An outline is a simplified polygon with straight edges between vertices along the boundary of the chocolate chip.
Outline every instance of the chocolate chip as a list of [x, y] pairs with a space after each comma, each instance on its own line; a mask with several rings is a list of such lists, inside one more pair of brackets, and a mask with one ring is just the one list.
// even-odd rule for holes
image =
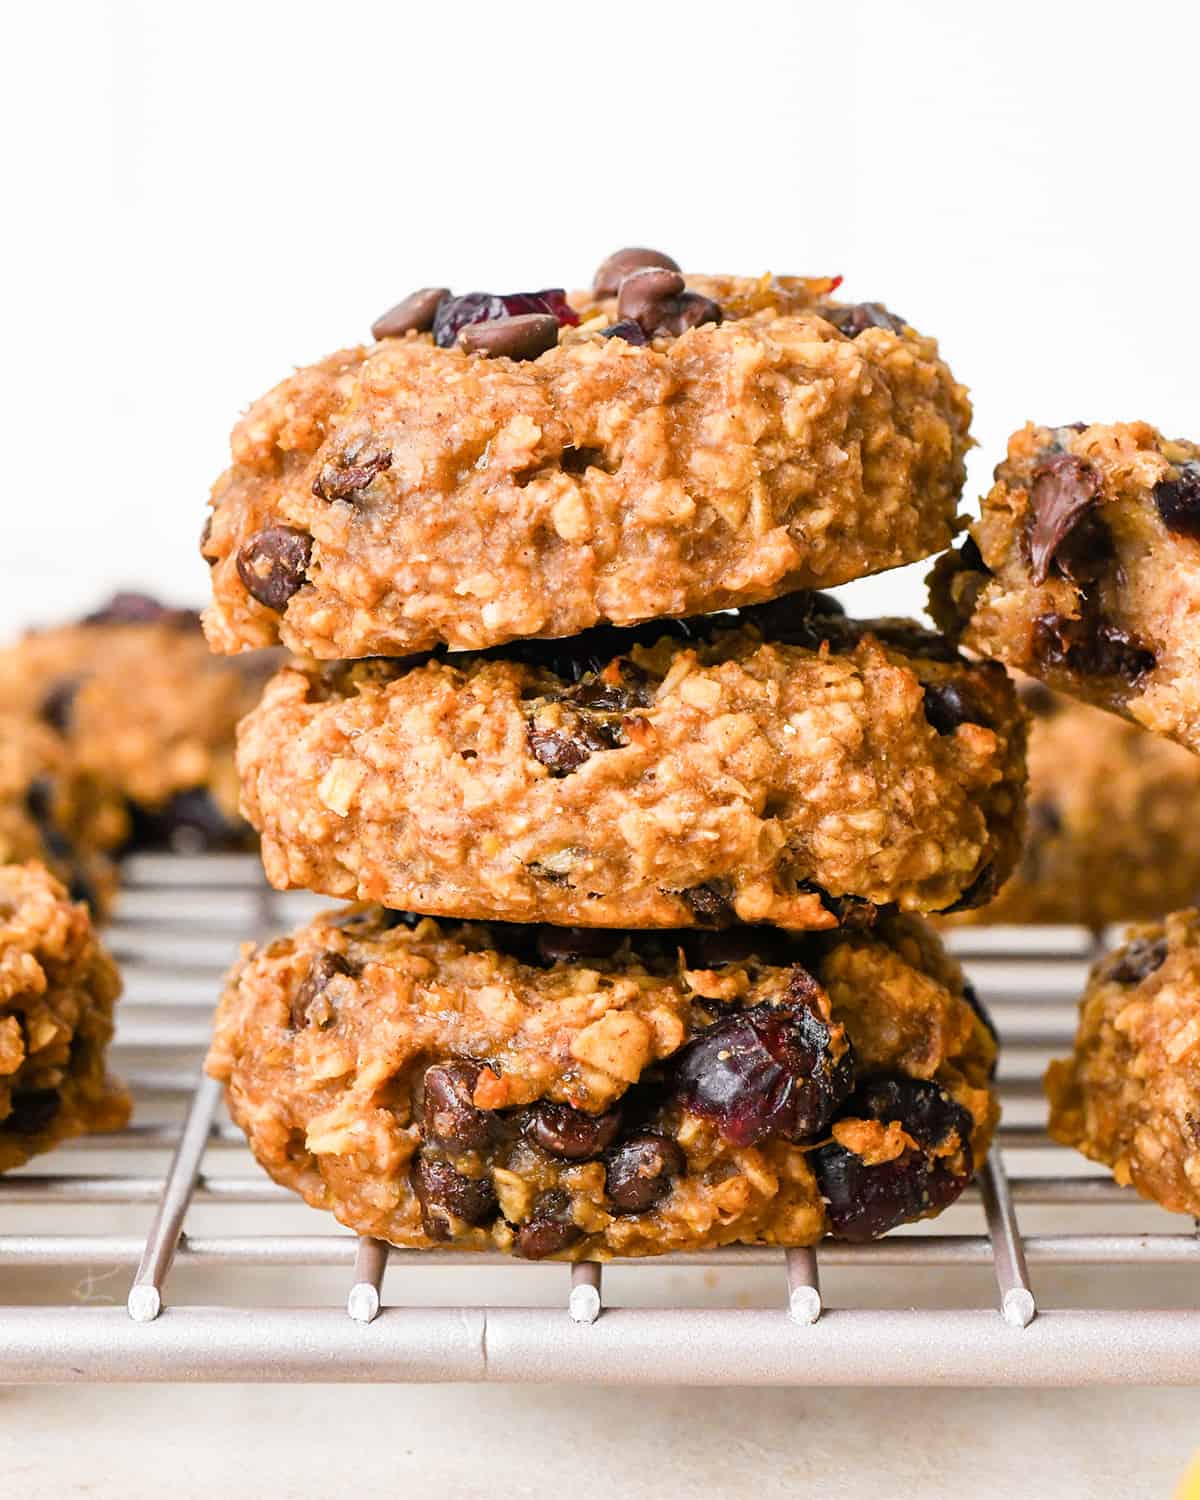
[[664, 269], [678, 273], [681, 269], [670, 256], [652, 249], [641, 247], [627, 247], [613, 253], [601, 264], [594, 277], [593, 288], [594, 296], [607, 297], [617, 293], [624, 278], [637, 270], [652, 268]]
[[989, 1013], [984, 1006], [974, 986], [969, 982], [964, 980], [962, 987], [962, 997], [984, 1027], [994, 1042], [999, 1042], [998, 1033]]
[[615, 1212], [622, 1214], [642, 1213], [652, 1207], [670, 1191], [671, 1179], [685, 1171], [685, 1157], [676, 1142], [656, 1132], [647, 1131], [632, 1135], [613, 1151], [606, 1165], [605, 1189]]
[[401, 336], [411, 331], [423, 333], [432, 329], [436, 313], [442, 300], [450, 295], [449, 287], [429, 287], [415, 291], [375, 320], [371, 327], [372, 336], [377, 340]]
[[960, 686], [951, 682], [924, 684], [923, 708], [926, 719], [939, 735], [950, 735], [963, 724], [986, 724], [986, 720], [969, 693]]
[[1099, 531], [1085, 538], [1073, 537], [1101, 493], [1102, 483], [1099, 473], [1082, 459], [1070, 453], [1057, 453], [1035, 466], [1030, 493], [1030, 512], [1029, 549], [1033, 582], [1045, 583], [1054, 562], [1069, 578], [1093, 576], [1087, 570], [1095, 559], [1088, 555], [1097, 549], [1104, 550]]
[[431, 1240], [448, 1241], [454, 1236], [454, 1219], [475, 1227], [495, 1216], [499, 1208], [491, 1177], [471, 1178], [460, 1172], [447, 1161], [418, 1152], [412, 1167], [411, 1182], [420, 1207], [424, 1228]]
[[606, 339], [619, 338], [632, 345], [639, 346], [644, 346], [648, 341], [645, 333], [639, 324], [631, 319], [622, 319], [600, 331], [600, 336]]
[[524, 1127], [527, 1134], [537, 1145], [553, 1156], [571, 1161], [592, 1159], [600, 1155], [614, 1140], [620, 1125], [620, 1112], [615, 1108], [599, 1114], [589, 1114], [564, 1103], [542, 1100], [532, 1106], [525, 1117]]
[[330, 502], [353, 499], [370, 485], [379, 473], [391, 469], [392, 455], [388, 449], [383, 451], [349, 454], [340, 454], [323, 464], [312, 484], [312, 492], [316, 497]]
[[1139, 984], [1160, 968], [1166, 960], [1168, 951], [1166, 937], [1153, 940], [1135, 939], [1117, 954], [1107, 975], [1109, 980], [1128, 986]]
[[479, 353], [489, 357], [506, 357], [516, 361], [534, 359], [557, 345], [559, 322], [550, 314], [531, 313], [498, 318], [464, 327], [457, 339], [459, 347], [468, 353]]
[[720, 926], [734, 920], [735, 912], [730, 898], [732, 889], [726, 881], [707, 883], [680, 891], [678, 894], [697, 920], [707, 925]]
[[280, 612], [305, 582], [312, 549], [312, 538], [306, 533], [290, 526], [274, 526], [259, 532], [240, 548], [236, 561], [237, 573], [248, 593], [267, 608]]
[[561, 469], [565, 472], [576, 475], [583, 474], [589, 467], [599, 467], [604, 456], [604, 450], [596, 447], [567, 445], [563, 450], [559, 459]]
[[742, 964], [754, 958], [766, 964], [781, 965], [788, 963], [789, 937], [779, 929], [753, 926], [735, 926], [716, 931], [686, 930], [679, 934], [678, 942], [684, 949], [689, 967], [700, 969], [716, 969], [732, 964]]
[[537, 930], [536, 947], [537, 955], [544, 964], [575, 963], [592, 959], [609, 959], [616, 953], [627, 937], [623, 932], [603, 929], [542, 927]]
[[708, 298], [686, 291], [683, 276], [669, 269], [647, 268], [628, 274], [621, 283], [618, 298], [618, 319], [635, 321], [649, 338], [665, 333], [677, 335], [701, 323], [721, 323], [723, 314], [718, 304]]
[[570, 733], [560, 729], [543, 729], [532, 723], [527, 729], [527, 741], [531, 754], [556, 777], [563, 777], [575, 771], [589, 759], [594, 750], [612, 748], [607, 743], [584, 732]]
[[973, 536], [968, 533], [958, 549], [957, 558], [960, 570], [983, 573], [991, 577], [991, 572], [984, 561], [982, 554]]
[[64, 678], [51, 685], [42, 698], [39, 710], [41, 719], [60, 733], [66, 733], [70, 726], [71, 715], [81, 684], [79, 678]]
[[422, 1114], [424, 1138], [453, 1152], [481, 1151], [498, 1139], [500, 1120], [493, 1111], [479, 1109], [473, 1102], [474, 1089], [483, 1068], [479, 1063], [465, 1060], [436, 1064], [428, 1068], [424, 1074]]
[[1159, 515], [1166, 529], [1174, 534], [1200, 540], [1200, 462], [1193, 460], [1179, 466], [1178, 478], [1162, 480], [1154, 488], [1153, 495]]
[[[290, 1027], [297, 1032], [313, 1024], [315, 1018], [309, 1013], [315, 1002], [322, 997], [330, 981], [337, 976], [349, 976], [353, 974], [353, 968], [346, 958], [334, 952], [326, 952], [319, 955], [312, 961], [306, 974], [292, 1000], [289, 1015]], [[332, 1010], [327, 1001], [316, 1023], [320, 1029], [332, 1024], [333, 1019]]]
[[7, 1133], [28, 1136], [38, 1135], [45, 1131], [57, 1116], [61, 1108], [62, 1098], [56, 1089], [16, 1089], [11, 1096], [9, 1113], [0, 1124], [0, 1130]]
[[567, 1195], [558, 1189], [542, 1193], [535, 1203], [531, 1219], [518, 1227], [516, 1241], [517, 1254], [529, 1259], [542, 1259], [560, 1252], [578, 1241], [584, 1232], [569, 1219], [570, 1201]]
[[878, 916], [879, 906], [865, 899], [851, 894], [833, 895], [814, 880], [805, 880], [797, 883], [797, 891], [811, 893], [817, 895], [824, 909], [836, 917], [840, 927], [849, 930], [865, 930], [873, 927]]
[[205, 517], [199, 541], [199, 549], [202, 556], [209, 567], [213, 567], [218, 559], [209, 554], [206, 550], [211, 539], [213, 523], [213, 512], [209, 511]]
[[1031, 651], [1034, 660], [1046, 666], [1063, 668], [1084, 677], [1104, 676], [1117, 677], [1135, 688], [1156, 665], [1156, 655], [1148, 645], [1128, 632], [1101, 619], [1096, 602], [1085, 594], [1080, 615], [1077, 619], [1051, 612], [1037, 617], [1032, 626]]
[[833, 324], [845, 336], [852, 339], [870, 328], [883, 328], [898, 334], [902, 333], [906, 325], [903, 319], [891, 313], [883, 304], [876, 302], [866, 302], [822, 309], [819, 314]]
[[994, 865], [989, 863], [979, 872], [954, 903], [943, 909], [943, 915], [977, 908], [988, 904], [995, 896], [999, 887], [999, 878]]

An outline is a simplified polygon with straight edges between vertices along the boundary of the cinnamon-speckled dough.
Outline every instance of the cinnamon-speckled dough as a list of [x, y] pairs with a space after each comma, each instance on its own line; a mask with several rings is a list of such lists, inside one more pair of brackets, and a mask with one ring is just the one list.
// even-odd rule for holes
[[[535, 361], [468, 355], [419, 333], [342, 351], [287, 378], [253, 406], [233, 430], [232, 465], [215, 485], [201, 550], [213, 567], [213, 601], [204, 623], [215, 650], [233, 653], [282, 641], [294, 651], [323, 659], [409, 654], [444, 644], [469, 650], [520, 638], [569, 635], [601, 622], [627, 624], [765, 600], [802, 587], [825, 587], [931, 555], [951, 541], [967, 443], [970, 405], [929, 339], [890, 316], [848, 338], [833, 323], [852, 310], [827, 301], [832, 282], [785, 278], [688, 277], [688, 286], [719, 301], [726, 319], [639, 346], [599, 334], [615, 315], [615, 303], [576, 298], [584, 321]], [[252, 598], [239, 572], [237, 554], [265, 531], [283, 526], [312, 541], [305, 582], [275, 609]]]
[[131, 1105], [124, 1089], [107, 1074], [105, 1058], [113, 1029], [113, 1008], [121, 988], [117, 970], [97, 940], [84, 905], [69, 901], [63, 887], [38, 863], [0, 867], [0, 1172], [20, 1165], [63, 1140], [85, 1132], [116, 1130], [127, 1121]]
[[824, 597], [802, 595], [722, 617], [503, 648], [489, 655], [287, 668], [275, 677], [238, 736], [243, 811], [261, 835], [264, 865], [271, 883], [448, 916], [616, 927], [669, 927], [747, 921], [810, 929], [870, 918], [872, 905], [934, 912], [985, 901], [1010, 871], [1022, 838], [1025, 721], [1005, 672], [993, 663], [969, 663], [911, 622], [847, 622]]
[[230, 1110], [266, 1171], [355, 1230], [403, 1245], [506, 1250], [532, 1258], [634, 1256], [744, 1241], [801, 1246], [832, 1232], [861, 1239], [947, 1206], [983, 1159], [998, 1113], [990, 1081], [996, 1051], [989, 1023], [936, 938], [915, 918], [884, 917], [872, 933], [786, 935], [772, 930], [637, 934], [433, 922], [366, 907], [331, 913], [256, 952], [248, 948], [221, 1000], [208, 1070], [226, 1083]]
[[127, 802], [132, 820], [130, 836], [133, 847], [238, 848], [252, 837], [237, 813], [237, 785], [233, 759], [235, 729], [239, 718], [253, 706], [266, 679], [280, 661], [275, 652], [231, 662], [211, 654], [193, 612], [168, 608], [145, 596], [124, 593], [82, 622], [29, 632], [0, 653], [0, 709], [42, 718], [64, 737], [74, 764]]
[[1169, 1209], [1200, 1217], [1200, 912], [1190, 909], [1167, 916], [1164, 923], [1131, 928], [1126, 944], [1094, 965], [1082, 1002], [1073, 1057], [1052, 1063], [1045, 1078], [1051, 1106], [1050, 1133], [1055, 1139], [1112, 1168], [1115, 1179]]
[[1043, 685], [1026, 679], [1020, 686], [1022, 702], [1032, 716], [1028, 752], [1029, 777], [1026, 837], [1018, 867], [992, 903], [948, 919], [956, 924], [1079, 924], [1096, 930], [1119, 922], [1152, 920], [1200, 898], [1200, 757], [1111, 714], [1053, 693]]
[[125, 803], [106, 783], [79, 768], [62, 738], [45, 724], [23, 714], [0, 713], [0, 866], [41, 859], [68, 888], [75, 899], [87, 900], [96, 916], [108, 915], [116, 893], [117, 875], [111, 855], [128, 837], [129, 821]]
[[1200, 613], [1200, 451], [1193, 443], [1168, 440], [1145, 422], [1054, 428], [1029, 425], [1011, 437], [1007, 457], [964, 546], [939, 560], [931, 576], [931, 612], [940, 627], [957, 640], [1080, 699], [1124, 715], [1140, 725], [1200, 752], [1200, 638], [1194, 624]]

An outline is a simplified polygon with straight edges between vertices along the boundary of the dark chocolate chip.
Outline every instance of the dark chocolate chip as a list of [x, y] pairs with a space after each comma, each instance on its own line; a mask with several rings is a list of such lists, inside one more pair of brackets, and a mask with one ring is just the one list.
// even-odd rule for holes
[[614, 1108], [599, 1114], [590, 1114], [563, 1103], [543, 1100], [533, 1104], [526, 1115], [524, 1125], [526, 1134], [540, 1147], [553, 1156], [572, 1161], [592, 1159], [602, 1154], [615, 1138], [621, 1122], [620, 1111]]
[[[1045, 583], [1054, 562], [1071, 578], [1095, 576], [1087, 570], [1096, 559], [1087, 555], [1098, 549], [1103, 553], [1099, 532], [1085, 539], [1073, 536], [1101, 493], [1102, 481], [1098, 471], [1077, 456], [1069, 453], [1057, 453], [1038, 464], [1033, 471], [1030, 499], [1029, 549], [1033, 582]], [[1087, 546], [1074, 545], [1081, 540], [1086, 540]]]
[[839, 926], [848, 930], [864, 930], [874, 926], [880, 908], [869, 900], [853, 895], [833, 895], [815, 881], [806, 880], [797, 883], [797, 891], [816, 894], [825, 910], [837, 918]]
[[1034, 660], [1045, 666], [1062, 668], [1084, 677], [1105, 676], [1116, 677], [1135, 688], [1156, 665], [1156, 654], [1147, 644], [1123, 629], [1101, 620], [1096, 603], [1085, 595], [1080, 616], [1075, 618], [1053, 613], [1040, 616], [1033, 622], [1031, 648]]
[[963, 724], [986, 724], [986, 719], [975, 703], [970, 693], [954, 682], [924, 684], [923, 708], [926, 719], [939, 735], [950, 735]]
[[668, 268], [646, 267], [627, 274], [620, 283], [618, 299], [618, 315], [620, 320], [628, 319], [637, 323], [650, 335], [657, 327], [659, 318], [669, 311], [670, 302], [685, 290], [684, 277], [678, 271]]
[[432, 1240], [447, 1241], [453, 1237], [455, 1219], [475, 1227], [495, 1216], [499, 1208], [491, 1177], [474, 1178], [466, 1176], [445, 1160], [419, 1152], [414, 1160], [411, 1175], [412, 1186], [419, 1203], [425, 1231]]
[[1179, 466], [1178, 478], [1162, 480], [1154, 488], [1153, 495], [1159, 515], [1166, 529], [1173, 534], [1200, 540], [1200, 462], [1193, 460]]
[[568, 1248], [582, 1237], [584, 1231], [569, 1219], [570, 1201], [568, 1195], [559, 1190], [551, 1190], [541, 1194], [535, 1202], [531, 1219], [517, 1228], [516, 1252], [525, 1258], [539, 1260], [558, 1253]]
[[891, 313], [883, 304], [875, 301], [841, 306], [833, 306], [820, 310], [820, 315], [830, 322], [847, 337], [853, 339], [870, 328], [883, 328], [898, 334], [902, 333], [906, 325], [903, 319]]
[[[331, 980], [337, 976], [350, 976], [354, 972], [352, 966], [344, 956], [333, 952], [325, 952], [313, 959], [303, 980], [295, 993], [290, 1008], [289, 1019], [292, 1030], [299, 1031], [314, 1023], [310, 1013], [313, 1003], [321, 998]], [[333, 1016], [326, 1012], [315, 1022], [320, 1029], [332, 1023]], [[322, 1010], [328, 1012], [327, 1004]]]
[[611, 1153], [606, 1164], [605, 1189], [615, 1212], [622, 1214], [642, 1213], [655, 1205], [670, 1191], [671, 1179], [685, 1171], [685, 1157], [676, 1142], [656, 1132], [647, 1131], [630, 1136]]
[[35, 1136], [45, 1131], [57, 1116], [62, 1104], [61, 1096], [56, 1089], [17, 1089], [11, 1094], [10, 1112], [0, 1124], [0, 1131], [27, 1136]]
[[493, 319], [489, 321], [466, 325], [458, 336], [458, 344], [466, 353], [478, 353], [490, 357], [506, 357], [516, 361], [534, 359], [557, 345], [559, 322], [550, 314], [531, 313]]
[[237, 573], [248, 593], [262, 605], [277, 612], [282, 611], [293, 596], [304, 584], [312, 550], [312, 538], [306, 533], [290, 526], [274, 526], [259, 532], [240, 548], [236, 561]]
[[424, 1138], [453, 1152], [482, 1151], [498, 1138], [500, 1122], [495, 1112], [478, 1108], [473, 1101], [474, 1090], [483, 1067], [470, 1059], [431, 1065], [424, 1074], [422, 1113]]
[[991, 571], [985, 563], [980, 550], [973, 536], [968, 534], [958, 548], [957, 557], [960, 570], [978, 572], [991, 576]]
[[536, 947], [537, 955], [544, 964], [575, 963], [592, 959], [609, 959], [618, 951], [626, 936], [620, 931], [585, 928], [560, 928], [545, 926], [537, 928]]
[[189, 854], [239, 849], [245, 845], [247, 831], [245, 825], [228, 817], [205, 787], [197, 787], [176, 793], [157, 808], [129, 802], [130, 832], [124, 851], [170, 849], [174, 852]]
[[776, 928], [748, 926], [735, 926], [717, 930], [685, 930], [678, 935], [678, 944], [684, 948], [689, 967], [700, 969], [715, 969], [731, 964], [741, 964], [756, 958], [762, 963], [782, 966], [790, 961], [788, 956], [792, 941], [789, 935]]
[[415, 291], [375, 320], [371, 327], [372, 336], [377, 340], [401, 336], [409, 332], [425, 332], [432, 329], [435, 317], [442, 300], [450, 296], [450, 289], [442, 287], [429, 287]]
[[40, 717], [51, 727], [61, 733], [65, 733], [69, 730], [72, 711], [81, 683], [79, 678], [63, 678], [52, 684], [43, 697], [40, 706]]
[[655, 250], [643, 247], [627, 247], [613, 253], [601, 265], [594, 276], [593, 291], [596, 297], [608, 297], [617, 293], [624, 278], [636, 270], [651, 268], [664, 269], [678, 273], [681, 269], [671, 257]]
[[1160, 968], [1166, 959], [1168, 950], [1165, 937], [1153, 940], [1135, 939], [1116, 955], [1107, 975], [1109, 980], [1128, 986], [1139, 984]]
[[543, 729], [532, 723], [527, 730], [527, 741], [531, 754], [557, 778], [573, 773], [586, 762], [594, 751], [612, 747], [607, 742], [592, 734], [585, 725], [574, 725], [575, 733], [560, 729]]
[[682, 890], [678, 893], [685, 904], [700, 923], [713, 926], [722, 926], [734, 920], [735, 912], [731, 899], [731, 889], [726, 881], [717, 881]]
[[632, 345], [639, 346], [644, 346], [648, 341], [644, 331], [639, 324], [632, 319], [626, 318], [618, 321], [601, 330], [599, 335], [605, 339], [618, 338]]
[[980, 907], [989, 903], [995, 896], [999, 887], [999, 879], [995, 866], [989, 863], [979, 872], [958, 898], [950, 905], [943, 909], [943, 914], [951, 914]]
[[974, 986], [969, 981], [964, 981], [962, 987], [962, 997], [980, 1021], [994, 1042], [999, 1042], [998, 1033], [989, 1013], [982, 1003]]
[[392, 460], [390, 449], [372, 452], [343, 453], [324, 463], [312, 483], [312, 492], [316, 497], [330, 502], [354, 499], [371, 484], [378, 474], [391, 468]]

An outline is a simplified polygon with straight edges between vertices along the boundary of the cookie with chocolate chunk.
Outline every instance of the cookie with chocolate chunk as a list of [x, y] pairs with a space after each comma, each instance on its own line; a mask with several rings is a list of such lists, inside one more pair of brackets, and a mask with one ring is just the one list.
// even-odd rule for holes
[[931, 576], [931, 612], [941, 628], [955, 638], [1086, 702], [1119, 713], [1146, 728], [1200, 752], [1200, 645], [1193, 625], [1200, 609], [1200, 450], [1191, 442], [1168, 440], [1146, 422], [1052, 428], [1030, 425], [1015, 434], [968, 542], [939, 561]]
[[232, 465], [215, 484], [201, 549], [212, 568], [213, 598], [204, 623], [214, 649], [231, 654], [281, 641], [296, 653], [324, 659], [400, 656], [436, 648], [479, 649], [521, 638], [567, 636], [605, 622], [627, 625], [767, 600], [802, 587], [827, 587], [931, 555], [950, 544], [963, 477], [971, 407], [933, 342], [877, 303], [845, 304], [830, 300], [839, 278], [684, 276], [669, 256], [630, 248], [606, 260], [591, 291], [569, 297], [559, 289], [504, 295], [423, 287], [376, 321], [376, 344], [349, 348], [290, 376], [253, 406], [232, 432]]
[[84, 906], [69, 900], [65, 888], [37, 862], [0, 867], [0, 1172], [16, 1167], [63, 1140], [86, 1132], [116, 1130], [127, 1122], [131, 1105], [123, 1088], [108, 1075], [105, 1059], [113, 1031], [113, 1008], [121, 989], [117, 970], [95, 935]]
[[800, 595], [742, 612], [622, 631], [609, 628], [561, 641], [517, 643], [485, 654], [289, 667], [278, 674], [240, 728], [238, 757], [244, 811], [260, 834], [267, 877], [279, 888], [302, 888], [446, 916], [605, 927], [722, 926], [739, 919], [801, 929], [869, 921], [881, 905], [926, 912], [965, 908], [986, 901], [1010, 872], [1021, 840], [1025, 721], [1002, 667], [965, 661], [944, 640], [906, 621], [852, 622], [821, 596]]
[[531, 1259], [638, 1256], [742, 1242], [807, 1246], [828, 1233], [868, 1240], [901, 1223], [934, 1215], [955, 1200], [986, 1153], [998, 1112], [991, 1079], [996, 1047], [986, 1019], [965, 992], [960, 970], [917, 918], [883, 917], [872, 932], [791, 935], [768, 929], [639, 933], [435, 922], [368, 907], [330, 914], [242, 959], [222, 997], [208, 1069], [226, 1085], [230, 1112], [268, 1173], [354, 1230], [403, 1246], [502, 1250]]
[[1200, 1217], [1200, 911], [1189, 909], [1169, 915], [1163, 923], [1132, 928], [1124, 946], [1095, 963], [1082, 999], [1073, 1057], [1053, 1062], [1046, 1075], [1051, 1137], [1110, 1167], [1116, 1179], [1166, 1208]]

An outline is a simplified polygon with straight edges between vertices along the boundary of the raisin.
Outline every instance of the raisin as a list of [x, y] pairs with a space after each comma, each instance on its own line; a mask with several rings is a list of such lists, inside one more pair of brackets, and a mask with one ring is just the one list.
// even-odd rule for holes
[[[314, 1019], [310, 1012], [315, 1001], [322, 997], [330, 981], [336, 976], [348, 976], [354, 973], [352, 966], [342, 955], [332, 952], [327, 952], [317, 956], [312, 962], [291, 1003], [289, 1018], [292, 1030], [300, 1031], [312, 1024]], [[323, 1015], [315, 1023], [322, 1028], [332, 1023], [332, 1015], [327, 1002], [322, 1008]]]
[[1162, 480], [1154, 486], [1153, 496], [1159, 515], [1166, 529], [1173, 534], [1200, 540], [1200, 461], [1192, 460], [1179, 466], [1178, 478]]
[[931, 1081], [893, 1076], [869, 1081], [845, 1103], [844, 1118], [897, 1122], [916, 1143], [891, 1161], [873, 1165], [833, 1140], [810, 1154], [809, 1161], [826, 1204], [831, 1233], [839, 1238], [857, 1241], [873, 1239], [898, 1225], [948, 1207], [961, 1193], [973, 1171], [970, 1137], [973, 1124], [971, 1114]]
[[393, 460], [390, 450], [370, 451], [363, 452], [356, 449], [335, 455], [323, 464], [312, 484], [312, 493], [318, 498], [328, 501], [353, 500], [373, 482], [377, 475], [390, 469]]
[[1129, 986], [1139, 984], [1159, 969], [1166, 960], [1168, 949], [1165, 937], [1154, 940], [1135, 939], [1117, 954], [1108, 971], [1107, 978], [1114, 982]]
[[953, 682], [924, 684], [924, 695], [923, 706], [925, 718], [938, 734], [943, 736], [951, 734], [963, 724], [986, 724], [986, 719], [968, 691]]
[[1034, 659], [1045, 666], [1061, 668], [1084, 677], [1115, 676], [1135, 688], [1156, 666], [1156, 654], [1147, 644], [1128, 632], [1101, 619], [1095, 601], [1084, 595], [1080, 617], [1074, 618], [1053, 613], [1040, 616], [1033, 622], [1031, 649]]
[[735, 912], [731, 900], [728, 882], [721, 881], [708, 883], [686, 889], [678, 893], [697, 921], [712, 926], [724, 925], [734, 920]]
[[419, 1153], [413, 1163], [411, 1178], [413, 1189], [419, 1203], [425, 1231], [432, 1240], [447, 1241], [453, 1237], [455, 1219], [474, 1227], [496, 1216], [498, 1203], [490, 1177], [473, 1178], [462, 1174], [447, 1161]]
[[815, 881], [806, 880], [797, 883], [797, 891], [817, 895], [823, 908], [836, 918], [840, 927], [849, 930], [864, 930], [874, 926], [880, 907], [866, 899], [852, 895], [834, 896]]
[[725, 1139], [736, 1145], [750, 1145], [774, 1135], [801, 1142], [822, 1134], [853, 1086], [854, 1068], [851, 1050], [840, 1028], [827, 1023], [805, 997], [817, 988], [810, 975], [797, 967], [780, 1004], [762, 1003], [715, 1022], [674, 1056], [671, 1069], [670, 1091], [693, 1113], [714, 1120]]
[[655, 1205], [670, 1191], [671, 1179], [685, 1171], [684, 1155], [677, 1143], [658, 1133], [647, 1131], [629, 1137], [611, 1153], [606, 1165], [605, 1189], [615, 1211], [622, 1214], [641, 1213]]
[[424, 1139], [453, 1152], [482, 1151], [496, 1140], [502, 1129], [495, 1112], [478, 1108], [473, 1101], [474, 1090], [483, 1067], [471, 1059], [431, 1065], [424, 1073], [422, 1111]]
[[563, 1103], [543, 1100], [530, 1107], [525, 1120], [525, 1131], [534, 1142], [549, 1154], [562, 1159], [574, 1161], [591, 1159], [600, 1156], [615, 1139], [621, 1123], [620, 1111], [614, 1108], [599, 1114], [590, 1114]]
[[290, 526], [274, 526], [257, 533], [239, 549], [235, 565], [240, 579], [249, 594], [259, 603], [276, 612], [282, 611], [292, 597], [305, 583], [312, 550], [312, 538], [306, 533]]

